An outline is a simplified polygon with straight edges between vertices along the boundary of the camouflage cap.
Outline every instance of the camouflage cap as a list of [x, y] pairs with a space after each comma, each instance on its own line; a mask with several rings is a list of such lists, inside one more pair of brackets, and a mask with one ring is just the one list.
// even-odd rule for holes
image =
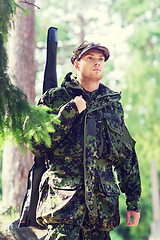
[[97, 49], [103, 52], [103, 53], [105, 57], [105, 61], [107, 61], [109, 59], [110, 53], [108, 49], [104, 46], [103, 46], [98, 43], [91, 42], [86, 41], [82, 42], [73, 52], [73, 55], [71, 59], [72, 64], [74, 64], [75, 60], [79, 60], [83, 54], [87, 51], [91, 49]]

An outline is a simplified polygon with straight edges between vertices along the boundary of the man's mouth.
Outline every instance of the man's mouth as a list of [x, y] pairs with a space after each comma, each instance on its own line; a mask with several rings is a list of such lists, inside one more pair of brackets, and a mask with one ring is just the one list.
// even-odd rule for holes
[[98, 68], [94, 68], [93, 71], [102, 71]]

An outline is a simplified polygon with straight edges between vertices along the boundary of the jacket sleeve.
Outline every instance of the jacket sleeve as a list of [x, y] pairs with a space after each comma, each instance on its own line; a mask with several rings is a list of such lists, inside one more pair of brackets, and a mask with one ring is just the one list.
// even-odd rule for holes
[[122, 146], [122, 152], [120, 156], [120, 160], [119, 162], [115, 167], [116, 173], [117, 171], [117, 176], [120, 188], [122, 193], [124, 193], [126, 197], [127, 210], [140, 211], [139, 200], [141, 193], [141, 184], [139, 170], [138, 162], [135, 150], [135, 142], [130, 135], [128, 130], [125, 125], [123, 125]]
[[[43, 107], [44, 105], [47, 110], [48, 107], [48, 114], [54, 114], [54, 120], [53, 118], [52, 124], [54, 131], [53, 130], [50, 134], [51, 138], [51, 143], [50, 147], [46, 146], [45, 142], [42, 140], [38, 145], [33, 135], [32, 139], [28, 145], [27, 145], [29, 148], [34, 154], [35, 155], [39, 157], [43, 155], [49, 151], [51, 149], [52, 149], [63, 140], [70, 130], [74, 121], [79, 114], [77, 107], [75, 103], [71, 98], [69, 94], [69, 97], [68, 95], [64, 97], [65, 94], [61, 92], [57, 97], [57, 91], [53, 91], [51, 92], [47, 92], [40, 100], [38, 105]], [[54, 95], [55, 93], [56, 97]]]

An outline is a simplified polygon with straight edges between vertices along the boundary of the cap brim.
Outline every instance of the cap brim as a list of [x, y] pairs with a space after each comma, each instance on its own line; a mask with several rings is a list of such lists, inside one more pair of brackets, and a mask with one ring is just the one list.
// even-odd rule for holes
[[91, 46], [85, 49], [79, 54], [78, 59], [80, 59], [81, 58], [83, 54], [92, 49], [96, 49], [102, 51], [105, 57], [105, 61], [107, 61], [108, 60], [110, 56], [110, 52], [109, 51], [106, 47], [102, 46], [98, 45], [100, 46]]

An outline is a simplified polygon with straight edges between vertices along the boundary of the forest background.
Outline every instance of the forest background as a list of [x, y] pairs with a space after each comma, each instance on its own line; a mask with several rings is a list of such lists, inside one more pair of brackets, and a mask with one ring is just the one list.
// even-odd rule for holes
[[[121, 225], [113, 234], [113, 239], [120, 240], [145, 240], [150, 234], [150, 227], [153, 220], [152, 215], [152, 207], [151, 196], [152, 192], [151, 185], [151, 164], [153, 159], [155, 160], [159, 178], [160, 178], [160, 127], [159, 123], [160, 109], [160, 69], [159, 65], [160, 55], [160, 2], [156, 0], [99, 0], [98, 2], [91, 0], [63, 0], [59, 1], [55, 0], [37, 1], [29, 1], [36, 4], [40, 9], [35, 6], [31, 6], [35, 14], [35, 27], [36, 31], [35, 46], [36, 76], [35, 74], [35, 102], [37, 102], [42, 92], [43, 79], [46, 56], [47, 31], [50, 26], [58, 27], [57, 77], [59, 86], [65, 74], [70, 71], [74, 71], [73, 67], [70, 62], [70, 58], [74, 47], [85, 39], [91, 41], [99, 42], [108, 47], [111, 53], [110, 60], [106, 63], [105, 74], [102, 82], [114, 90], [122, 91], [122, 102], [125, 113], [125, 121], [133, 137], [136, 141], [136, 149], [139, 161], [142, 184], [141, 211], [141, 221], [137, 228], [127, 228], [125, 224], [126, 210], [124, 195], [120, 199]], [[22, 10], [24, 17], [33, 14]], [[1, 172], [2, 170], [2, 163], [3, 147], [1, 153]], [[1, 193], [2, 194], [2, 181], [0, 181]], [[7, 165], [7, 158], [3, 160]], [[8, 43], [10, 40], [10, 35], [8, 35]], [[25, 8], [27, 4], [23, 4], [24, 9]], [[7, 50], [7, 40], [5, 45]], [[14, 32], [14, 23], [12, 29]]]

